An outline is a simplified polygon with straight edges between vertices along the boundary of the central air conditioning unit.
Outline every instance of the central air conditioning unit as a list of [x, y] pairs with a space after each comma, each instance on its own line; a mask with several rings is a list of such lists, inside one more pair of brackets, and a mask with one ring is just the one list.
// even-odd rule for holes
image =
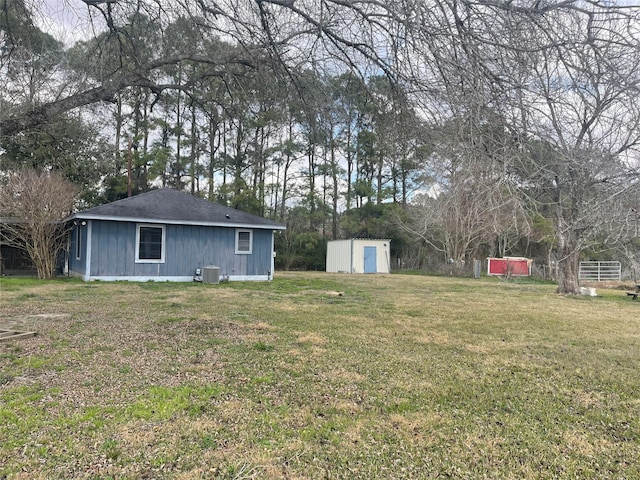
[[202, 272], [203, 270], [202, 281], [203, 283], [214, 284], [218, 284], [220, 281], [220, 276], [219, 272], [220, 270], [218, 266], [210, 265], [203, 267]]

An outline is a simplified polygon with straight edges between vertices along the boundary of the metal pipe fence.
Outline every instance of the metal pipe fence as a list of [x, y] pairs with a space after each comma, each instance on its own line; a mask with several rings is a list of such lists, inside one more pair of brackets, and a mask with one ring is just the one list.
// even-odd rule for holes
[[584, 261], [579, 263], [579, 280], [584, 281], [621, 281], [621, 263], [618, 261]]

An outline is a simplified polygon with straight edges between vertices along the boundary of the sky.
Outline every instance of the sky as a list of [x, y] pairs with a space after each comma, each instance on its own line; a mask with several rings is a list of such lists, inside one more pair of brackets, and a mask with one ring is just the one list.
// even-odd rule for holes
[[79, 40], [89, 38], [92, 34], [91, 18], [89, 14], [90, 8], [81, 0], [33, 0], [34, 23], [43, 31], [50, 34], [60, 41], [69, 46]]

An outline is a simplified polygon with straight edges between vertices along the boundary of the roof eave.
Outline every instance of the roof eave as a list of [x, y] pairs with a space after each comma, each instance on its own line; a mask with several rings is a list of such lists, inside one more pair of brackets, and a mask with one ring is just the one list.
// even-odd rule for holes
[[64, 220], [71, 221], [76, 219], [83, 220], [95, 220], [125, 222], [146, 223], [157, 223], [177, 225], [205, 226], [216, 227], [241, 228], [247, 228], [271, 230], [286, 230], [286, 225], [278, 224], [258, 224], [235, 222], [212, 222], [194, 221], [174, 220], [158, 218], [136, 217], [128, 217], [101, 215], [84, 214], [81, 212], [72, 215]]

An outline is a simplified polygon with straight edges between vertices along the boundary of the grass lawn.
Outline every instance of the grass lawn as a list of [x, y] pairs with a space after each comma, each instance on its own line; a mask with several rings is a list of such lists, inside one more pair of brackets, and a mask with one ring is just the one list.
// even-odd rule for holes
[[38, 331], [38, 336], [0, 342], [0, 479], [208, 479], [285, 478], [358, 479], [446, 478], [529, 479], [640, 479], [640, 302], [630, 301], [622, 291], [598, 289], [598, 296], [570, 298], [554, 295], [554, 285], [401, 275], [337, 275], [321, 273], [279, 273], [272, 283], [231, 283], [216, 285], [155, 283], [114, 283], [1, 279], [0, 328]]

